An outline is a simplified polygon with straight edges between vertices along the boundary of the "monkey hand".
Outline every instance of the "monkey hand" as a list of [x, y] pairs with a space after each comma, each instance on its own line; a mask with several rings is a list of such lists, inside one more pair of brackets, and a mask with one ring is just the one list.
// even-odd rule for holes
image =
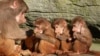
[[60, 40], [62, 40], [62, 38], [60, 34], [56, 34], [56, 38]]
[[60, 34], [56, 34], [56, 38], [59, 38], [60, 36]]
[[76, 33], [76, 32], [73, 34], [74, 38], [77, 38], [75, 39], [79, 38], [80, 33]]
[[69, 38], [66, 40], [71, 41], [72, 41], [72, 38]]
[[40, 33], [35, 33], [35, 35], [37, 38], [41, 38], [42, 34]]
[[65, 36], [61, 35], [57, 35], [56, 38], [62, 41], [66, 41], [68, 38]]
[[85, 39], [83, 35], [79, 33], [76, 33], [75, 36], [77, 39], [77, 40], [82, 41]]

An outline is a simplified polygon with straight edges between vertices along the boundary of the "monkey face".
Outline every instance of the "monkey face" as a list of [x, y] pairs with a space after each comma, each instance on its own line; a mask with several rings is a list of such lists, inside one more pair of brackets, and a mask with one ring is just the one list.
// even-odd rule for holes
[[43, 29], [42, 29], [41, 25], [36, 25], [35, 30], [34, 28], [34, 33], [43, 33]]
[[64, 27], [62, 27], [59, 25], [55, 25], [55, 33], [58, 34], [62, 34], [64, 29]]
[[24, 23], [26, 22], [25, 13], [20, 12], [16, 17], [16, 20], [19, 24]]
[[81, 32], [82, 24], [80, 23], [74, 23], [73, 26], [72, 31], [75, 32], [80, 33]]

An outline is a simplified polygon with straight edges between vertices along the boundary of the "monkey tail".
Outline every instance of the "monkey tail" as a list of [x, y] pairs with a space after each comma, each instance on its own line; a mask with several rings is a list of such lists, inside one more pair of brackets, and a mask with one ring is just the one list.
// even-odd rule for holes
[[100, 51], [96, 51], [92, 50], [90, 51], [89, 52], [89, 53], [95, 56], [100, 56]]

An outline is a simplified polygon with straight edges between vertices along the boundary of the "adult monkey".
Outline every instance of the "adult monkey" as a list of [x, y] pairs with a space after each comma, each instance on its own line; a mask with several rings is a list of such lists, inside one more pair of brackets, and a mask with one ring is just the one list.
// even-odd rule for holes
[[18, 48], [15, 48], [15, 41], [13, 40], [18, 39], [25, 39], [26, 38], [25, 33], [22, 29], [19, 28], [18, 24], [24, 23], [26, 20], [24, 16], [24, 15], [28, 8], [24, 1], [22, 0], [0, 0], [0, 8], [1, 6], [0, 11], [0, 56], [18, 56], [19, 55], [18, 52], [20, 51], [16, 50]]

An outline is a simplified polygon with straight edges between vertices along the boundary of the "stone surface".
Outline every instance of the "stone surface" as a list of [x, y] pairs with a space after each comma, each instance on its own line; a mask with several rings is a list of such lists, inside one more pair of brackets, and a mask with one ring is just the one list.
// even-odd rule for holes
[[61, 17], [69, 20], [74, 19], [72, 18], [76, 16], [79, 15], [83, 16], [86, 20], [87, 21], [90, 23], [95, 24], [99, 24], [100, 22], [100, 18], [99, 20], [100, 16], [100, 0], [25, 0], [25, 1], [29, 7], [29, 12], [27, 14], [29, 18], [30, 16], [30, 19], [35, 19], [37, 17], [45, 17], [49, 19], [58, 18], [56, 17]]

